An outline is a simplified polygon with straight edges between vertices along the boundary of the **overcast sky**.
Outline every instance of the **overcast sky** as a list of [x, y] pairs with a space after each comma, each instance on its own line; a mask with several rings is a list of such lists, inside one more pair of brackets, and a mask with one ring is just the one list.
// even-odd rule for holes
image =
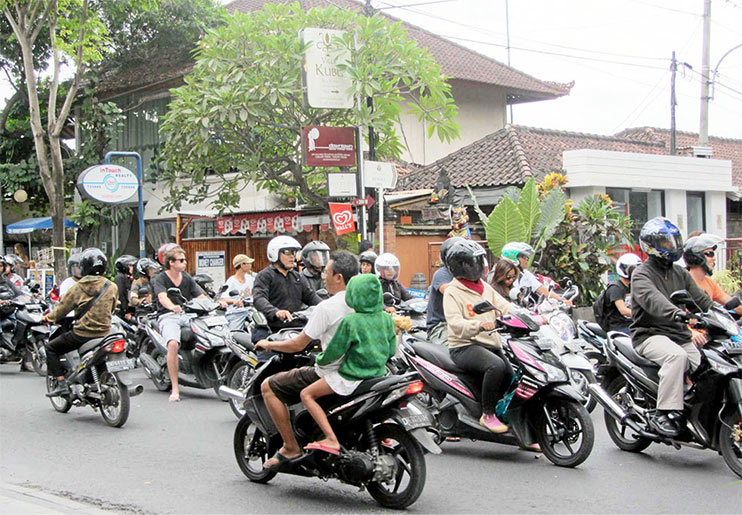
[[[570, 95], [561, 99], [514, 106], [514, 124], [611, 135], [627, 127], [646, 126], [670, 128], [670, 58], [673, 50], [677, 52], [677, 60], [692, 67], [679, 66], [677, 81], [677, 126], [679, 130], [698, 132], [700, 112], [700, 85], [703, 0], [509, 0], [510, 62], [513, 67], [543, 80], [575, 83]], [[505, 0], [372, 0], [375, 7], [507, 64]], [[731, 52], [719, 66], [714, 98], [710, 103], [709, 134], [742, 139], [742, 47]], [[715, 67], [724, 53], [742, 43], [742, 0], [713, 0], [711, 11], [711, 69]], [[0, 90], [1, 103], [10, 96], [8, 85], [1, 83]]]

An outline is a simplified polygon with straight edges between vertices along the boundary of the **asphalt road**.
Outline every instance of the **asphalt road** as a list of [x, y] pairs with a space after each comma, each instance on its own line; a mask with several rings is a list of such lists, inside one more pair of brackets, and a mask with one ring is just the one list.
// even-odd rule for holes
[[[368, 494], [338, 482], [279, 475], [266, 485], [251, 484], [238, 469], [232, 450], [233, 431], [237, 421], [226, 403], [220, 402], [213, 392], [182, 388], [180, 404], [169, 404], [165, 393], [157, 392], [138, 368], [132, 376], [145, 386], [145, 393], [133, 399], [129, 421], [120, 429], [109, 428], [91, 408], [74, 408], [67, 414], [56, 413], [45, 396], [44, 380], [34, 374], [17, 372], [17, 365], [0, 365], [0, 480], [11, 485], [21, 485], [89, 504], [93, 508], [123, 512], [186, 513], [317, 513], [378, 512], [382, 510]], [[421, 498], [407, 511], [429, 513], [547, 512], [552, 513], [739, 513], [742, 509], [742, 483], [715, 452], [684, 448], [679, 451], [655, 444], [641, 454], [624, 453], [615, 448], [605, 432], [600, 407], [593, 414], [596, 432], [595, 448], [586, 462], [577, 469], [558, 468], [543, 457], [502, 445], [467, 441], [443, 444], [444, 454], [427, 457], [427, 483]]]

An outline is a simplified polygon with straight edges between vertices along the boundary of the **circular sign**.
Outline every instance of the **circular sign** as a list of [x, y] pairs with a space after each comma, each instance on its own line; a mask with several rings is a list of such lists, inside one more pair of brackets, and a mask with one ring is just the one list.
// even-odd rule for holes
[[95, 201], [111, 204], [126, 202], [137, 194], [139, 185], [136, 175], [130, 170], [122, 166], [110, 164], [94, 165], [82, 172], [77, 181], [77, 187], [82, 194]]
[[13, 197], [16, 202], [21, 203], [25, 202], [27, 200], [28, 196], [26, 191], [22, 189], [21, 189], [14, 191]]

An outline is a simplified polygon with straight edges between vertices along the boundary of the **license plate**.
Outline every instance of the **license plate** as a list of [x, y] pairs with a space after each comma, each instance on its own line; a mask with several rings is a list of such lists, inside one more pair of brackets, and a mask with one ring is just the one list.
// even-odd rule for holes
[[208, 327], [211, 327], [224, 325], [228, 325], [228, 322], [225, 316], [211, 316], [204, 319], [204, 321]]
[[415, 415], [405, 416], [401, 418], [402, 423], [406, 430], [410, 430], [422, 427], [427, 427], [433, 425], [429, 415], [424, 413]]
[[729, 340], [725, 341], [722, 341], [722, 345], [728, 354], [733, 355], [742, 354], [742, 341], [734, 341]]
[[135, 366], [135, 359], [131, 358], [132, 359], [127, 359], [115, 361], [106, 361], [106, 367], [109, 372], [116, 372], [133, 369]]

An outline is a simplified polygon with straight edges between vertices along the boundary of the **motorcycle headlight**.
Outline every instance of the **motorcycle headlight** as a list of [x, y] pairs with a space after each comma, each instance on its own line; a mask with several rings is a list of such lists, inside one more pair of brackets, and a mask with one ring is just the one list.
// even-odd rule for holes
[[564, 371], [558, 367], [549, 364], [541, 361], [541, 365], [546, 373], [547, 380], [551, 382], [568, 381], [568, 377]]
[[575, 327], [573, 322], [567, 313], [557, 313], [549, 319], [549, 324], [554, 330], [562, 341], [567, 342], [571, 341], [576, 335]]
[[734, 365], [726, 362], [709, 357], [708, 362], [711, 367], [717, 372], [722, 375], [732, 374], [738, 371], [740, 367]]
[[733, 336], [737, 336], [739, 333], [739, 328], [733, 319], [726, 313], [722, 311], [714, 309], [713, 314], [715, 322], [719, 324], [726, 331], [728, 335]]

